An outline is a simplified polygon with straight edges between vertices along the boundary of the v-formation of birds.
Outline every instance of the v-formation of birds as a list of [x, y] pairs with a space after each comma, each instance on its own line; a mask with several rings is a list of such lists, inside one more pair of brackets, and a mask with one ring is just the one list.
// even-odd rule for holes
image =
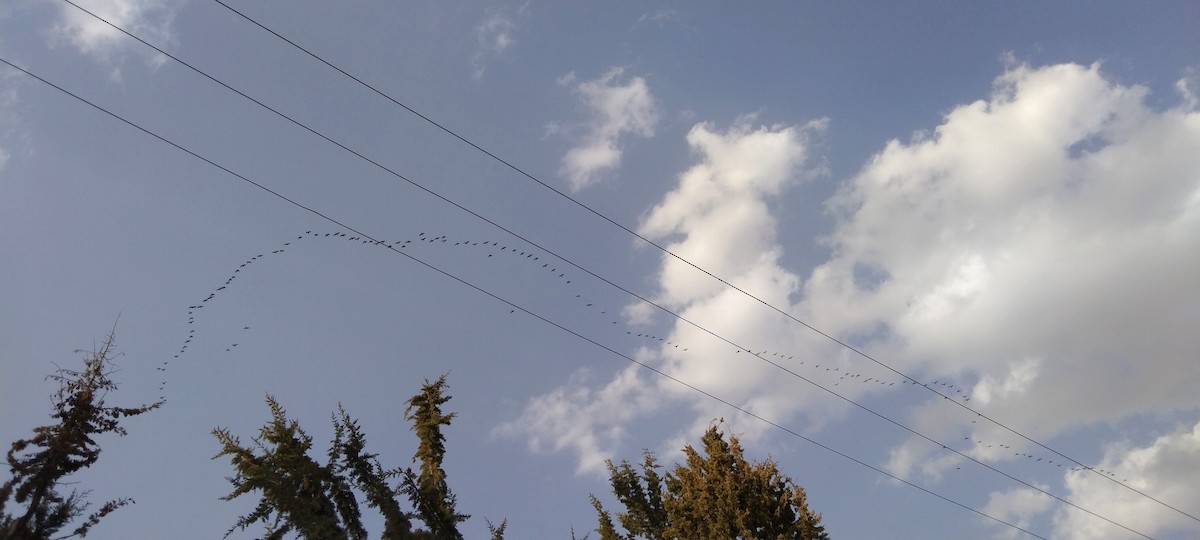
[[[531, 270], [566, 284], [572, 284], [574, 280], [567, 264], [530, 248], [522, 248], [491, 240], [452, 239], [445, 235], [433, 235], [422, 232], [412, 238], [394, 241], [374, 240], [339, 231], [321, 232], [309, 230], [273, 250], [255, 255], [240, 263], [227, 277], [224, 282], [187, 310], [188, 332], [172, 359], [183, 358], [197, 338], [196, 331], [197, 314], [232, 286], [240, 275], [269, 256], [279, 256], [302, 240], [334, 240], [398, 250], [412, 250], [420, 246], [468, 247], [480, 250], [485, 259], [504, 257], [521, 261]], [[826, 379], [825, 387], [835, 387], [845, 383], [885, 386], [908, 385], [936, 391], [947, 399], [955, 399], [967, 404], [972, 398], [964, 388], [948, 381], [937, 380], [929, 383], [920, 383], [906, 379], [874, 377], [851, 371], [828, 361], [798, 358], [792, 354], [768, 350], [735, 349], [734, 354], [744, 353], [777, 363], [787, 362], [794, 368], [806, 368]], [[629, 337], [663, 345], [678, 354], [690, 352], [691, 346], [629, 327], [616, 316], [618, 310], [598, 307], [596, 299], [586, 298], [582, 293], [570, 294], [572, 300], [622, 331]], [[1014, 451], [1013, 455], [1031, 463], [1043, 463], [1052, 467], [1080, 470], [1085, 468], [1049, 457], [1015, 451], [1011, 445], [967, 437], [962, 438], [977, 449], [996, 448]], [[160, 387], [160, 399], [165, 401], [166, 372], [171, 360], [166, 360], [156, 369], [164, 375]], [[235, 353], [239, 344], [231, 341], [225, 348], [225, 353]], [[1119, 477], [1117, 473], [1100, 469], [1093, 469], [1115, 479]], [[242, 326], [243, 331], [251, 331], [251, 326]], [[510, 309], [508, 314], [516, 314], [517, 309]]]

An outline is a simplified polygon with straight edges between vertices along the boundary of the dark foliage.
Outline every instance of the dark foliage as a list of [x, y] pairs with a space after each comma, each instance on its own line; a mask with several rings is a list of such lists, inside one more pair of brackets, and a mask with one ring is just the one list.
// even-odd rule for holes
[[[266, 528], [264, 539], [280, 539], [290, 534], [305, 539], [364, 539], [368, 536], [361, 519], [359, 498], [385, 518], [382, 538], [393, 540], [423, 539], [456, 540], [463, 538], [456, 525], [469, 517], [455, 511], [455, 498], [448, 486], [442, 464], [446, 452], [441, 427], [449, 425], [455, 414], [442, 412], [441, 406], [449, 400], [444, 376], [431, 383], [426, 381], [421, 392], [407, 401], [406, 419], [410, 420], [420, 443], [412, 461], [419, 462], [419, 473], [409, 469], [384, 470], [375, 454], [366, 453], [366, 438], [359, 426], [340, 406], [333, 418], [334, 436], [323, 465], [309, 456], [313, 440], [291, 419], [273, 397], [266, 398], [273, 417], [248, 447], [224, 428], [212, 431], [223, 447], [217, 457], [228, 456], [236, 472], [229, 480], [235, 489], [223, 499], [231, 500], [251, 492], [259, 492], [261, 499], [253, 512], [240, 518], [225, 536], [260, 522]], [[502, 540], [507, 523], [503, 521], [497, 526], [487, 523], [493, 540]], [[415, 511], [405, 512], [399, 500], [406, 497]], [[399, 477], [399, 486], [393, 487], [388, 480]], [[414, 527], [414, 519], [420, 521], [425, 528]]]
[[[133, 503], [133, 499], [121, 498], [107, 501], [94, 512], [86, 514], [91, 505], [87, 500], [90, 490], [62, 490], [69, 476], [96, 463], [101, 451], [95, 436], [111, 433], [124, 437], [126, 430], [119, 424], [123, 418], [140, 415], [161, 406], [162, 402], [134, 407], [107, 406], [106, 397], [118, 387], [110, 378], [113, 368], [110, 356], [113, 352], [114, 336], [110, 333], [99, 349], [85, 357], [83, 369], [77, 371], [61, 368], [47, 378], [60, 384], [53, 398], [53, 424], [35, 428], [33, 438], [15, 441], [6, 455], [12, 478], [0, 486], [0, 539], [15, 540], [84, 537], [104, 517], [119, 508]], [[21, 508], [9, 511], [10, 502]]]
[[[732, 436], [726, 441], [714, 425], [702, 437], [704, 456], [690, 445], [684, 447], [686, 460], [664, 475], [657, 473], [660, 468], [650, 452], [645, 453], [640, 473], [627, 460], [615, 465], [609, 461], [610, 481], [614, 493], [626, 511], [617, 513], [616, 523], [595, 497], [590, 498], [600, 521], [596, 530], [601, 540], [631, 540], [637, 538], [652, 540], [710, 538], [792, 540], [827, 540], [828, 536], [820, 522], [821, 516], [808, 509], [805, 490], [782, 474], [773, 460], [751, 463], [746, 460], [738, 439]], [[617, 521], [626, 532], [622, 534], [617, 527]]]

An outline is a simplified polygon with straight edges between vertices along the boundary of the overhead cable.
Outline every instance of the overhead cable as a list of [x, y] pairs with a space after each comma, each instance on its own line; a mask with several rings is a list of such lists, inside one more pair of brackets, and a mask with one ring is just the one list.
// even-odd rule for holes
[[0, 62], [34, 79], [131, 127], [292, 205], [360, 236], [389, 250], [489, 297], [602, 349], [733, 409], [852, 462], [875, 471], [885, 476], [979, 515], [1042, 540], [1048, 539], [1031, 531], [902, 478], [841, 451], [810, 438], [794, 430], [680, 379], [612, 348], [471, 282], [384, 242], [346, 223], [232, 170], [155, 132], [1, 57]]
[[577, 199], [440, 123], [320, 56], [289, 38], [279, 33], [221, 0], [212, 0], [230, 11], [309, 56], [361, 85], [463, 143], [482, 153], [513, 171], [638, 239], [646, 244], [712, 278], [724, 285], [782, 315], [788, 319], [867, 360], [943, 398], [953, 401], [956, 405], [997, 426], [1029, 442], [1103, 478], [1195, 521], [1200, 522], [1200, 518], [1138, 489], [1101, 473], [1094, 468], [1043, 443], [994, 418], [987, 415], [964, 403], [953, 400], [949, 396], [838, 338], [798, 318], [787, 310], [780, 308], [681, 256], [660, 244]]
[[[554, 251], [446, 197], [307, 125], [245, 93], [170, 53], [118, 26], [69, 0], [63, 0], [91, 16], [147, 46], [215, 83], [334, 145], [371, 164], [393, 176], [535, 247], [541, 249], [580, 270], [734, 347], [739, 351], [746, 351], [760, 360], [788, 374], [917, 436], [1003, 476], [1076, 509], [1145, 538], [1150, 537], [1027, 481], [1023, 480], [933, 438], [847, 397], [753, 351], [734, 342], [695, 322], [568, 259]], [[916, 385], [929, 388], [914, 381]]]

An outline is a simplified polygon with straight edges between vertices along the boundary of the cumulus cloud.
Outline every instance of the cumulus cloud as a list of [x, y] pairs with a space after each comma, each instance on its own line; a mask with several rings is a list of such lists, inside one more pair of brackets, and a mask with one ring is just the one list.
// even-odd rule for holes
[[1185, 70], [1184, 77], [1178, 80], [1175, 86], [1184, 102], [1184, 107], [1188, 109], [1196, 109], [1198, 104], [1200, 104], [1200, 70], [1193, 67]]
[[[749, 116], [723, 132], [710, 124], [697, 124], [686, 137], [697, 156], [697, 164], [680, 175], [680, 185], [645, 217], [639, 233], [663, 241], [673, 252], [734, 279], [772, 302], [782, 302], [799, 289], [800, 279], [780, 267], [775, 224], [765, 201], [804, 178], [808, 136], [824, 126], [820, 122], [804, 126], [754, 126]], [[574, 383], [530, 403], [522, 418], [512, 424], [560, 441], [555, 447], [574, 445], [581, 455], [581, 468], [591, 467], [620, 440], [600, 436], [654, 409], [646, 404], [689, 403], [697, 410], [697, 423], [691, 431], [703, 430], [713, 418], [731, 416], [729, 411], [669, 380], [630, 369], [621, 373], [614, 383], [629, 391], [620, 399], [608, 401], [607, 394], [583, 391]], [[643, 360], [670, 375], [728, 399], [759, 415], [780, 417], [808, 404], [782, 388], [786, 385], [768, 365], [750, 359], [750, 353], [717, 341], [695, 326], [679, 325], [661, 342], [661, 347], [643, 355]], [[793, 334], [779, 318], [763, 314], [751, 300], [715, 285], [700, 272], [665, 256], [659, 280], [661, 292], [654, 302], [673, 308], [685, 317], [712, 326], [723, 334], [746, 343], [745, 347], [784, 349]], [[627, 317], [640, 324], [648, 321], [651, 309], [639, 301], [625, 308]], [[743, 436], [752, 438], [763, 429], [760, 423], [740, 422], [736, 415], [729, 421]], [[595, 417], [579, 416], [584, 411], [605, 411]], [[547, 416], [569, 420], [549, 422]], [[546, 411], [562, 411], [550, 416]]]
[[[1141, 490], [1153, 492], [1155, 497], [1178, 508], [1189, 509], [1200, 507], [1200, 492], [1196, 488], [1200, 483], [1200, 422], [1191, 427], [1185, 426], [1173, 433], [1160, 437], [1146, 447], [1130, 447], [1126, 445], [1116, 445], [1109, 449], [1098, 468], [1105, 475]], [[1185, 531], [1193, 535], [1200, 535], [1200, 524], [1095, 474], [1085, 471], [1072, 471], [1066, 475], [1066, 485], [1073, 499], [1080, 504], [1125, 525], [1150, 535], [1163, 535]], [[1059, 510], [1055, 516], [1056, 538], [1083, 539], [1126, 538], [1124, 532], [1102, 521], [1090, 519], [1078, 512]]]
[[642, 14], [635, 23], [634, 27], [644, 24], [652, 24], [660, 27], [679, 19], [680, 15], [676, 10], [663, 8], [655, 11]]
[[512, 17], [504, 12], [493, 12], [474, 29], [477, 46], [476, 52], [472, 59], [473, 77], [477, 80], [484, 76], [489, 61], [502, 55], [516, 44], [515, 34], [517, 26]]
[[657, 407], [658, 401], [653, 392], [649, 392], [645, 381], [640, 378], [633, 365], [618, 374], [614, 379], [598, 390], [589, 389], [590, 372], [585, 369], [576, 372], [566, 384], [548, 394], [532, 398], [520, 418], [497, 428], [495, 434], [505, 436], [525, 436], [533, 451], [556, 451], [571, 449], [579, 455], [578, 474], [607, 475], [606, 461], [612, 459], [611, 449], [623, 440], [623, 425], [639, 414], [648, 413]]
[[[89, 0], [80, 2], [81, 6], [112, 23], [152, 43], [164, 48], [176, 46], [177, 40], [173, 27], [175, 15], [182, 2], [178, 0]], [[68, 4], [61, 4], [60, 19], [51, 31], [54, 38], [68, 42], [82, 53], [113, 66], [113, 77], [120, 77], [118, 54], [129, 48], [145, 48], [109, 25]], [[157, 67], [168, 60], [155, 52], [150, 58], [150, 64]]]
[[[1036, 68], [1017, 64], [1003, 72], [989, 98], [954, 107], [928, 135], [886, 143], [826, 204], [835, 223], [821, 241], [830, 249], [830, 258], [808, 270], [784, 267], [776, 214], [787, 191], [811, 171], [808, 140], [823, 126], [756, 126], [748, 119], [724, 131], [699, 123], [687, 136], [697, 162], [679, 176], [677, 186], [647, 213], [638, 230], [684, 258], [940, 390], [1042, 441], [1076, 428], [1152, 414], [1194, 415], [1200, 408], [1200, 374], [1193, 365], [1200, 336], [1194, 329], [1200, 310], [1200, 115], [1183, 82], [1178, 106], [1157, 110], [1147, 106], [1147, 88], [1113, 82], [1096, 66], [1066, 64]], [[813, 431], [838, 421], [847, 404], [800, 382], [750, 354], [776, 362], [853, 400], [913, 388], [889, 373], [812, 336], [809, 331], [667, 255], [658, 269], [656, 301], [730, 341], [676, 320], [648, 361], [663, 371], [770, 419]], [[906, 408], [888, 415], [981, 461], [1037, 463], [1043, 472], [1065, 472], [1070, 499], [1102, 514], [1119, 495], [1090, 494], [1089, 474], [1052, 455], [1032, 457], [1028, 442], [922, 391], [902, 395]], [[915, 438], [896, 443], [885, 465], [897, 475], [937, 482], [963, 463], [937, 445]], [[693, 408], [699, 429], [728, 409], [673, 383], [647, 375], [637, 389], [656, 393], [659, 409], [672, 402]], [[1048, 508], [1034, 491], [996, 493], [990, 506], [1023, 523]], [[1200, 470], [1200, 459], [1180, 449], [1188, 439], [1178, 434], [1150, 445], [1174, 464]], [[1197, 484], [1191, 475], [1163, 472], [1146, 478], [1147, 492], [1173, 494]], [[643, 417], [606, 410], [604, 419], [586, 428], [601, 434]], [[600, 402], [594, 394], [577, 390], [560, 395], [584, 410]], [[1130, 460], [1147, 452], [1107, 456], [1112, 469], [1138, 470]], [[753, 437], [766, 429], [761, 423], [745, 422], [733, 429]], [[1057, 519], [1064, 532], [1079, 520], [1102, 521], [1065, 514]], [[603, 449], [620, 441], [592, 438]], [[644, 320], [645, 308], [631, 307], [632, 314]], [[546, 437], [562, 431], [543, 423]], [[1192, 495], [1179, 495], [1184, 504], [1197, 505]]]
[[[887, 356], [912, 369], [965, 381], [976, 406], [999, 418], [1020, 419], [1019, 428], [1036, 437], [1048, 437], [1070, 426], [1117, 420], [1148, 411], [1191, 409], [1200, 406], [1195, 371], [1186, 368], [1200, 338], [1183, 328], [1200, 315], [1195, 268], [1200, 267], [1200, 207], [1195, 204], [1200, 187], [1200, 116], [1190, 103], [1160, 113], [1145, 106], [1146, 88], [1108, 82], [1098, 67], [1067, 64], [1036, 69], [1018, 65], [999, 78], [992, 98], [953, 109], [929, 139], [889, 143], [829, 205], [840, 219], [828, 242], [835, 255], [813, 272], [804, 290], [818, 324], [841, 334], [882, 325], [888, 327]], [[855, 277], [862, 267], [884, 277], [868, 286]]]
[[[4, 84], [6, 88], [0, 89], [0, 143], [20, 136], [14, 135], [17, 123], [15, 111], [18, 100], [18, 95], [15, 84], [11, 84], [16, 75], [10, 72], [0, 75], [0, 83]], [[2, 171], [10, 158], [10, 153], [4, 146], [0, 146], [0, 171]]]
[[[987, 503], [981, 510], [985, 513], [1028, 530], [1031, 526], [1033, 518], [1050, 510], [1054, 501], [1048, 496], [1036, 490], [1027, 488], [1022, 488], [1003, 492], [995, 492], [990, 495]], [[1009, 528], [1004, 528], [995, 538], [1023, 538], [1027, 536], [1017, 529]], [[1038, 485], [1039, 489], [1046, 490], [1049, 486], [1043, 485]]]
[[2, 171], [7, 163], [9, 158], [9, 153], [2, 147], [0, 147], [0, 171]]
[[660, 109], [643, 78], [635, 77], [622, 84], [623, 68], [614, 68], [595, 80], [577, 82], [574, 72], [558, 80], [560, 85], [569, 87], [583, 102], [592, 117], [582, 125], [571, 128], [556, 124], [550, 126], [550, 131], [570, 135], [582, 130], [582, 135], [576, 136], [578, 144], [569, 150], [563, 158], [559, 173], [567, 182], [572, 191], [578, 191], [599, 181], [604, 174], [617, 168], [621, 162], [622, 151], [620, 143], [623, 135], [627, 133], [650, 138], [660, 117]]

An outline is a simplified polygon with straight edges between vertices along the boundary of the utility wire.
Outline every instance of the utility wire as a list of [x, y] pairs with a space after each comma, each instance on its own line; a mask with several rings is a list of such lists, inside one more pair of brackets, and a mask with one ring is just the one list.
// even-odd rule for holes
[[1133, 487], [1101, 473], [1089, 466], [963, 403], [957, 401], [884, 362], [816, 327], [796, 317], [787, 311], [772, 304], [686, 259], [676, 253], [549, 184], [433, 119], [407, 105], [263, 24], [220, 0], [212, 0], [235, 14], [334, 70], [351, 79], [389, 101], [526, 178], [553, 192], [568, 201], [679, 261], [705, 274], [726, 286], [759, 303], [846, 349], [939, 396], [954, 402], [958, 406], [1025, 440], [1107, 480], [1123, 487], [1193, 520], [1200, 523], [1200, 518]]
[[486, 222], [495, 227], [552, 255], [586, 273], [638, 299], [647, 303], [684, 322], [734, 347], [739, 351], [745, 351], [762, 361], [900, 428], [990, 470], [1074, 508], [1145, 538], [1150, 537], [1008, 473], [937, 440], [845, 396], [722, 336], [678, 314], [673, 311], [609, 280], [539, 244], [475, 212], [331, 138], [305, 124], [214, 77], [206, 72], [122, 28], [69, 0], [62, 0], [87, 14], [177, 62], [198, 74], [338, 147], [374, 165], [384, 171]]
[[875, 471], [885, 476], [989, 519], [1042, 540], [1048, 539], [1024, 528], [904, 479], [841, 451], [805, 436], [794, 430], [704, 390], [608, 346], [449, 272], [363, 232], [348, 224], [302, 203], [230, 169], [206, 157], [113, 112], [30, 71], [0, 56], [0, 62], [131, 127], [292, 205], [355, 234], [489, 297], [626, 360], [722, 404], [857, 464]]

